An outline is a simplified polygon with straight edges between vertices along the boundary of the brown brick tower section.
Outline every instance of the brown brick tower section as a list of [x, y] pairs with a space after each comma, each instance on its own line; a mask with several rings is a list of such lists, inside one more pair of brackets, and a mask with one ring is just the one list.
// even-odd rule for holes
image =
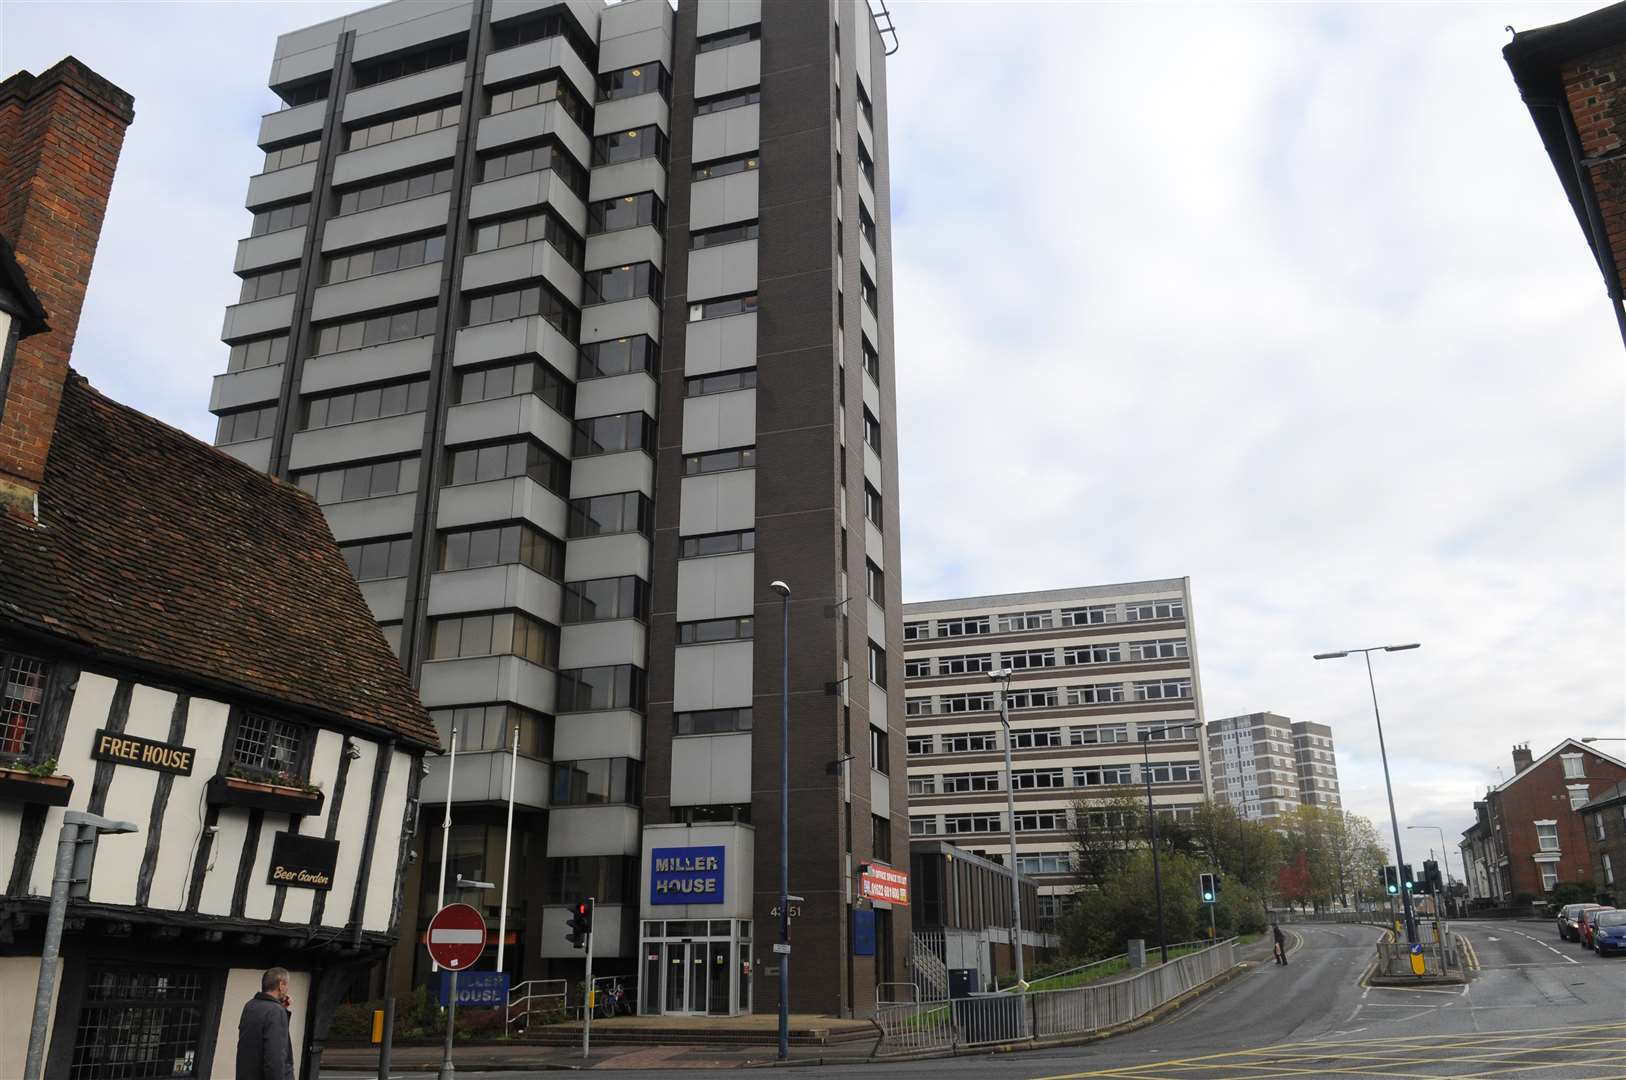
[[1626, 88], [1621, 84], [1626, 75], [1626, 41], [1617, 43], [1566, 62], [1561, 70], [1565, 94], [1581, 146], [1583, 163], [1587, 168], [1621, 288], [1626, 292]]
[[0, 233], [14, 246], [16, 257], [45, 309], [52, 333], [35, 335], [19, 343], [0, 421], [0, 503], [10, 512], [32, 516], [33, 499], [43, 475], [85, 293], [125, 132], [134, 117], [132, 97], [69, 56], [39, 76], [19, 71], [0, 84]]

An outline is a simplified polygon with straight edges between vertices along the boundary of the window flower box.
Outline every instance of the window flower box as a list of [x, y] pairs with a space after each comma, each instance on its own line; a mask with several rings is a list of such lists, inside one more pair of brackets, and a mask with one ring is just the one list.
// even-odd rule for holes
[[217, 775], [208, 781], [207, 798], [209, 803], [299, 815], [315, 815], [321, 812], [325, 799], [323, 792], [298, 785], [263, 779], [223, 775]]
[[58, 774], [41, 775], [24, 768], [0, 764], [0, 802], [32, 803], [48, 806], [64, 806], [68, 803], [73, 787], [72, 777]]

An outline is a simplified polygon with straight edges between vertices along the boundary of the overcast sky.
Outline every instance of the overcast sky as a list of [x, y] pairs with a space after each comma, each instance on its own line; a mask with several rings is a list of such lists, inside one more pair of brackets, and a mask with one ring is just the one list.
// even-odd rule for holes
[[[1626, 736], [1626, 391], [1622, 351], [1597, 269], [1500, 54], [1508, 23], [1522, 29], [1571, 17], [1599, 4], [1135, 6], [891, 1], [903, 48], [888, 61], [905, 598], [913, 600], [1190, 575], [1206, 714], [1214, 718], [1263, 709], [1334, 724], [1346, 804], [1387, 826], [1370, 700], [1359, 660], [1312, 663], [1313, 651], [1417, 640], [1423, 649], [1375, 659], [1402, 824], [1439, 824], [1455, 837], [1520, 740], [1540, 754], [1565, 735]], [[125, 144], [74, 361], [102, 390], [207, 439], [210, 377], [224, 370], [222, 310], [236, 298], [233, 247], [250, 225], [242, 197], [262, 158], [254, 143], [275, 34], [365, 6], [351, 3], [7, 3], [0, 7], [0, 70], [41, 70], [70, 52], [135, 95], [137, 118]], [[1406, 835], [1413, 863], [1438, 838]]]

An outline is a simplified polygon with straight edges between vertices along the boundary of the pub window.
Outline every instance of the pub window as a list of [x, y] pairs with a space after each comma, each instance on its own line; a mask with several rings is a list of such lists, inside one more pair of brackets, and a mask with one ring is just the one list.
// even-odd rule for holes
[[18, 758], [28, 756], [34, 748], [42, 713], [49, 666], [43, 660], [18, 654], [8, 655], [0, 654], [0, 669], [4, 676], [0, 689], [0, 758]]
[[74, 1037], [73, 1056], [68, 1075], [77, 1080], [105, 1077], [137, 1077], [155, 1080], [199, 1075], [198, 1053], [204, 1007], [204, 974], [201, 970], [161, 967], [128, 968], [93, 965], [88, 972]]
[[231, 753], [228, 774], [247, 778], [262, 777], [278, 780], [300, 780], [304, 773], [311, 730], [305, 725], [261, 714], [245, 713], [238, 724]]

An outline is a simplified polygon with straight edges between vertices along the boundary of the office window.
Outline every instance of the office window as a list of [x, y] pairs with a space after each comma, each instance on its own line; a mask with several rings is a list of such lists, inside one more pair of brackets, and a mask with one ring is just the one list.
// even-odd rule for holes
[[860, 267], [859, 281], [861, 298], [865, 306], [869, 308], [872, 313], [876, 313], [878, 308], [878, 291], [873, 281], [869, 276], [867, 270]]
[[930, 624], [926, 622], [905, 622], [903, 628], [905, 640], [924, 640], [930, 638]]
[[1127, 621], [1142, 621], [1184, 618], [1184, 601], [1180, 599], [1168, 600], [1144, 601], [1131, 602], [1125, 605], [1125, 616]]
[[406, 54], [353, 64], [353, 86], [358, 89], [465, 60], [467, 55], [467, 36], [460, 35], [445, 42], [420, 48]]
[[459, 102], [401, 117], [347, 130], [346, 150], [353, 151], [457, 125], [462, 114]]
[[[585, 856], [553, 857], [545, 859], [541, 895], [542, 903], [553, 904], [571, 903], [582, 897], [592, 896], [601, 904], [638, 904], [639, 875], [637, 857], [613, 856]], [[489, 864], [482, 854], [480, 866]], [[458, 827], [453, 825], [454, 834]]]
[[868, 731], [871, 768], [875, 771], [888, 775], [890, 771], [890, 759], [888, 735], [885, 731], [869, 726]]
[[907, 755], [912, 756], [928, 755], [933, 753], [933, 736], [925, 735], [921, 736], [908, 736], [906, 739]]
[[667, 162], [667, 136], [655, 125], [647, 125], [642, 127], [609, 133], [595, 137], [592, 144], [591, 165], [595, 167], [627, 162], [653, 157], [663, 165]]
[[917, 696], [905, 698], [905, 717], [923, 716], [932, 714], [932, 698], [924, 696]]
[[550, 207], [516, 216], [485, 220], [473, 226], [471, 233], [471, 251], [476, 253], [546, 240], [573, 267], [579, 267], [584, 256], [584, 243]]
[[939, 782], [940, 793], [949, 794], [1002, 791], [1003, 787], [998, 772], [966, 772], [964, 773], [946, 773], [941, 776]]
[[588, 236], [599, 235], [642, 226], [652, 226], [661, 230], [665, 225], [665, 207], [661, 199], [652, 192], [642, 192], [593, 202], [588, 205]]
[[859, 231], [862, 237], [868, 242], [872, 249], [877, 246], [876, 225], [866, 207], [860, 201], [858, 214], [859, 226]]
[[1134, 700], [1139, 701], [1162, 700], [1191, 697], [1191, 682], [1189, 678], [1182, 679], [1158, 680], [1134, 683]]
[[864, 486], [864, 502], [865, 516], [870, 522], [879, 527], [884, 526], [884, 515], [882, 497], [876, 489], [866, 482]]
[[969, 814], [951, 814], [943, 816], [943, 833], [950, 834], [994, 833], [1000, 831], [1004, 815], [997, 813], [971, 813]]
[[996, 752], [1000, 749], [995, 732], [985, 731], [983, 732], [966, 732], [946, 734], [942, 737], [943, 741], [943, 753], [969, 753]]
[[910, 777], [907, 781], [907, 788], [909, 796], [936, 795], [936, 777], [931, 775]]
[[1096, 644], [1065, 647], [1063, 654], [1063, 663], [1069, 666], [1121, 662], [1121, 645], [1115, 644]]
[[885, 690], [887, 684], [886, 669], [886, 657], [885, 650], [872, 641], [868, 641], [868, 655], [869, 677], [871, 682]]
[[239, 299], [240, 304], [285, 295], [295, 291], [298, 281], [298, 267], [290, 267], [285, 269], [274, 270], [246, 276], [242, 280]]
[[1149, 768], [1152, 783], [1197, 783], [1201, 781], [1201, 771], [1197, 762], [1152, 762]]
[[671, 78], [665, 67], [657, 61], [599, 74], [598, 79], [598, 90], [597, 99], [601, 102], [621, 99], [651, 92], [657, 92], [666, 100], [670, 101]]
[[998, 629], [1001, 633], [1026, 631], [1052, 628], [1052, 617], [1049, 611], [1025, 612], [999, 615]]
[[685, 380], [685, 393], [687, 397], [707, 396], [713, 394], [753, 388], [757, 385], [757, 372], [754, 367], [704, 376], [691, 377]]
[[875, 815], [871, 815], [872, 827], [872, 852], [875, 859], [888, 863], [892, 858], [891, 836], [890, 823], [889, 819]]
[[1065, 746], [1062, 728], [1049, 728], [1013, 729], [1011, 733], [1012, 749], [1017, 750], [1028, 750]]
[[1183, 638], [1133, 642], [1129, 643], [1129, 660], [1145, 660], [1183, 658], [1189, 656], [1187, 640]]
[[725, 31], [699, 38], [696, 45], [697, 52], [701, 53], [759, 40], [761, 30], [760, 23], [748, 27]]
[[744, 447], [687, 455], [683, 458], [685, 475], [697, 475], [725, 471], [755, 468], [755, 447]]
[[884, 605], [885, 597], [885, 587], [884, 572], [870, 560], [866, 559], [866, 596], [878, 604]]
[[636, 492], [629, 492], [571, 500], [567, 538], [577, 538], [628, 532], [636, 532], [648, 536], [652, 526], [652, 505], [646, 496]]
[[748, 616], [677, 623], [677, 641], [678, 645], [700, 644], [752, 639], [753, 633], [753, 618]]
[[313, 355], [322, 355], [430, 335], [435, 332], [437, 315], [435, 306], [429, 306], [359, 319], [322, 324], [313, 328], [317, 333]]
[[466, 404], [524, 394], [533, 394], [562, 415], [569, 416], [574, 412], [575, 394], [572, 383], [544, 361], [522, 361], [471, 370], [458, 369], [455, 402]]
[[403, 202], [445, 192], [450, 189], [452, 171], [448, 166], [375, 182], [340, 193], [337, 215], [340, 216]]
[[541, 104], [556, 103], [585, 133], [591, 129], [591, 107], [566, 79], [537, 79], [531, 76], [529, 80], [490, 91], [488, 99], [488, 115], [496, 115]]
[[215, 445], [221, 446], [271, 437], [275, 430], [277, 407], [274, 405], [222, 414], [218, 419]]
[[759, 166], [759, 154], [753, 153], [715, 160], [693, 166], [691, 179], [695, 182], [756, 170]]
[[642, 710], [644, 706], [644, 670], [631, 665], [608, 666], [560, 670], [557, 677], [558, 695], [557, 713], [614, 709]]
[[863, 433], [863, 440], [878, 457], [882, 454], [882, 432], [880, 422], [866, 407], [862, 411]]
[[458, 752], [473, 751], [511, 751], [515, 727], [519, 729], [518, 752], [523, 756], [547, 759], [553, 755], [554, 718], [518, 706], [501, 704], [488, 704], [433, 710], [429, 714], [444, 747], [450, 747], [453, 724], [457, 726]]
[[229, 349], [227, 372], [231, 373], [279, 364], [285, 362], [289, 339], [286, 333], [233, 344]]
[[[596, 46], [572, 20], [555, 10], [505, 20], [492, 23], [492, 51], [499, 51], [554, 37], [562, 37], [586, 63], [596, 54]], [[580, 895], [592, 895], [585, 892]]]
[[694, 115], [699, 116], [760, 103], [760, 93], [759, 88], [754, 87], [749, 89], [736, 91], [695, 100]]
[[539, 171], [551, 170], [579, 197], [585, 200], [588, 195], [588, 179], [586, 169], [558, 144], [549, 139], [517, 146], [512, 146], [480, 157], [479, 182], [489, 182]]
[[725, 225], [703, 230], [689, 232], [691, 250], [710, 248], [755, 239], [759, 237], [759, 223], [754, 221]]
[[1036, 811], [1018, 811], [1016, 818], [1017, 832], [1061, 831], [1067, 828], [1065, 811], [1055, 810], [1038, 810]]
[[757, 294], [745, 295], [689, 304], [689, 321], [693, 322], [750, 313], [757, 311]]
[[1188, 723], [1161, 721], [1139, 723], [1137, 729], [1138, 735], [1152, 741], [1181, 741], [1196, 738], [1196, 725]]
[[1106, 786], [1125, 785], [1133, 782], [1131, 765], [1103, 765], [1073, 769], [1073, 778], [1074, 786]]
[[1023, 875], [1066, 874], [1073, 870], [1070, 855], [1065, 852], [1046, 852], [1027, 855], [1018, 855], [1016, 862], [1018, 870]]
[[0, 686], [0, 758], [14, 759], [28, 756], [33, 749], [43, 705], [50, 667], [43, 660], [19, 654], [0, 655], [0, 670], [5, 674]]
[[324, 505], [416, 491], [419, 475], [419, 459], [415, 456], [351, 466], [296, 474], [294, 481], [301, 489], [314, 496], [319, 504]]
[[402, 538], [375, 540], [339, 546], [340, 551], [357, 582], [404, 577], [408, 574], [411, 538]]
[[447, 531], [440, 533], [437, 570], [452, 571], [499, 565], [517, 564], [526, 566], [552, 580], [558, 580], [562, 577], [564, 562], [564, 546], [562, 541], [527, 523], [513, 523]]
[[308, 223], [310, 214], [310, 202], [306, 200], [257, 211], [252, 217], [250, 237], [256, 237], [303, 226]]
[[599, 269], [586, 272], [583, 276], [583, 307], [639, 298], [649, 298], [659, 305], [661, 301], [661, 276], [651, 263], [643, 262]]
[[752, 729], [752, 710], [748, 707], [705, 710], [675, 713], [675, 733], [679, 735], [694, 735], [748, 731]]
[[974, 712], [991, 712], [996, 708], [993, 692], [988, 691], [943, 695], [939, 699], [939, 712], [947, 714]]
[[1001, 653], [1001, 666], [1016, 670], [1022, 670], [1054, 667], [1056, 663], [1056, 654], [1053, 649], [1038, 650], [1006, 651]]
[[857, 160], [859, 171], [872, 187], [875, 183], [875, 169], [873, 160], [861, 140], [857, 144]]
[[1036, 708], [1053, 708], [1059, 705], [1059, 693], [1055, 688], [1013, 689], [1006, 694], [1006, 706], [1012, 710]]
[[986, 615], [977, 617], [939, 619], [938, 624], [937, 637], [953, 637], [986, 634], [990, 632], [990, 619]]
[[309, 430], [426, 411], [428, 380], [420, 379], [410, 382], [352, 390], [305, 399], [301, 430]]
[[867, 341], [861, 338], [862, 363], [865, 373], [878, 385], [880, 381], [880, 358], [878, 353]]
[[457, 616], [430, 620], [431, 638], [429, 660], [494, 655], [513, 655], [544, 667], [555, 668], [558, 662], [559, 628], [520, 612], [500, 612], [489, 614]]
[[1066, 626], [1080, 626], [1105, 624], [1119, 621], [1116, 605], [1095, 605], [1086, 607], [1064, 609], [1061, 613], [1061, 625]]
[[1559, 846], [1558, 827], [1556, 823], [1538, 822], [1536, 826], [1539, 850], [1546, 852], [1555, 852], [1560, 850]]
[[583, 345], [579, 350], [578, 365], [578, 379], [582, 380], [638, 372], [654, 373], [658, 369], [659, 346], [644, 334]]
[[653, 454], [655, 438], [655, 421], [645, 413], [640, 411], [579, 419], [573, 423], [572, 453], [576, 457], [585, 457], [630, 450], [642, 450]]
[[325, 73], [304, 82], [272, 88], [282, 102], [285, 109], [292, 108], [329, 98], [329, 76]]
[[445, 235], [434, 235], [376, 248], [328, 257], [324, 263], [324, 283], [332, 284], [440, 261], [444, 257]]
[[642, 620], [647, 616], [648, 584], [634, 575], [569, 582], [564, 585], [561, 621], [565, 624], [572, 624], [630, 618]]
[[448, 486], [519, 477], [527, 477], [561, 497], [568, 493], [570, 463], [543, 445], [528, 438], [500, 443], [450, 448], [447, 454], [447, 478], [445, 482]]
[[554, 763], [553, 782], [550, 802], [555, 806], [587, 805], [636, 802], [639, 796], [639, 762], [629, 758], [601, 758]]
[[916, 678], [927, 677], [932, 674], [932, 661], [928, 658], [905, 658], [905, 674], [907, 678]]
[[262, 777], [275, 780], [296, 781], [303, 777], [310, 744], [313, 739], [313, 730], [306, 725], [257, 713], [245, 713], [238, 723], [231, 750], [227, 774], [248, 777]]
[[685, 537], [681, 539], [680, 558], [690, 558], [729, 554], [754, 550], [754, 530], [738, 531]]
[[561, 333], [572, 338], [577, 336], [579, 329], [579, 315], [575, 308], [557, 294], [549, 284], [539, 282], [525, 286], [513, 287], [467, 299], [464, 326], [471, 327], [525, 317], [540, 316]]

